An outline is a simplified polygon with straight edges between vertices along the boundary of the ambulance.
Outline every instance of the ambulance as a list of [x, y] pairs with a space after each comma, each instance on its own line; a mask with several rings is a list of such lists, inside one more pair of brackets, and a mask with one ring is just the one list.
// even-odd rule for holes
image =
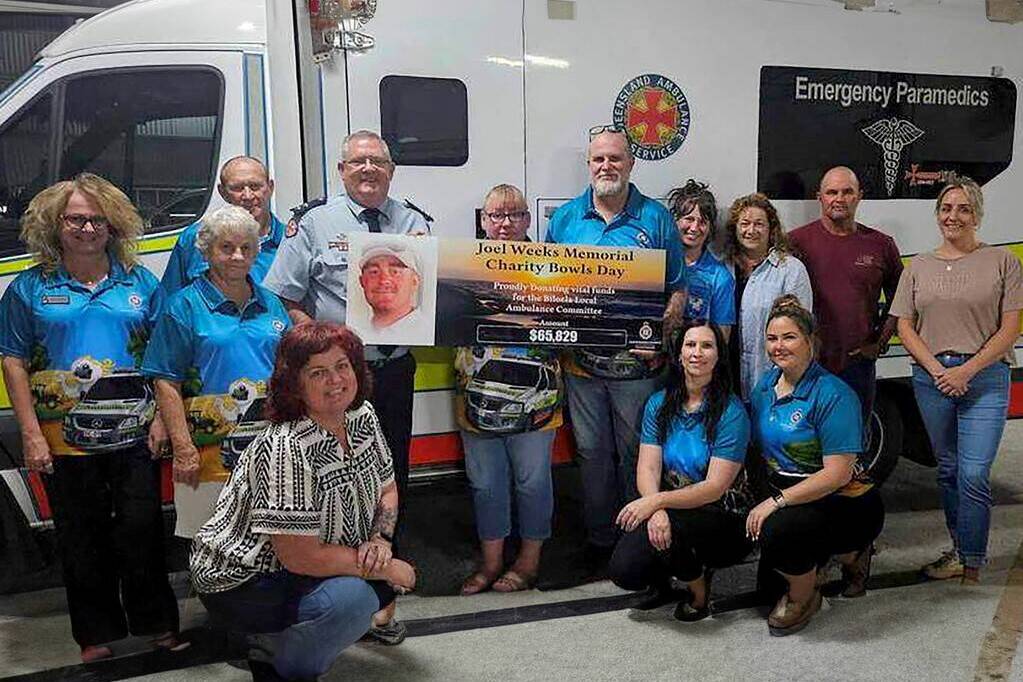
[[[788, 229], [819, 217], [814, 193], [822, 171], [839, 163], [855, 168], [866, 192], [857, 219], [892, 235], [906, 257], [939, 243], [932, 205], [942, 181], [964, 173], [982, 182], [987, 203], [981, 238], [1023, 253], [1023, 226], [1018, 209], [1023, 170], [1014, 157], [1022, 141], [1019, 89], [1023, 81], [1023, 9], [1017, 0], [635, 0], [133, 0], [77, 24], [42, 49], [32, 67], [0, 94], [0, 292], [31, 262], [18, 240], [18, 222], [31, 196], [50, 183], [85, 170], [101, 174], [128, 192], [150, 225], [141, 247], [146, 265], [159, 275], [180, 230], [223, 202], [215, 190], [219, 165], [239, 153], [265, 159], [276, 183], [272, 211], [286, 221], [297, 204], [339, 191], [338, 150], [341, 137], [360, 128], [382, 131], [397, 164], [390, 195], [423, 208], [437, 237], [475, 237], [483, 194], [498, 182], [522, 187], [532, 211], [531, 239], [543, 240], [551, 211], [585, 189], [587, 131], [598, 125], [627, 129], [637, 161], [631, 180], [646, 194], [661, 198], [691, 177], [710, 184], [723, 214], [735, 197], [760, 189], [773, 198]], [[457, 470], [461, 455], [452, 408], [454, 382], [450, 349], [420, 348], [414, 410], [413, 475], [420, 479]], [[910, 360], [897, 344], [878, 362], [879, 392], [873, 423], [877, 471], [890, 470], [900, 454], [933, 463], [908, 382]], [[30, 524], [45, 525], [29, 476], [15, 470], [21, 441], [3, 394], [4, 479]], [[1011, 414], [1023, 414], [1023, 384], [1014, 370]], [[570, 439], [562, 432], [556, 450], [561, 461], [571, 456]]]

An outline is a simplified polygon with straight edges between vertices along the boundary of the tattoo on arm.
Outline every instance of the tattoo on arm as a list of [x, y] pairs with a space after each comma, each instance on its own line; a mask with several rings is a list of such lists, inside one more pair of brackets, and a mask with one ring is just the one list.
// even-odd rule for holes
[[397, 509], [389, 505], [382, 499], [377, 506], [371, 530], [371, 536], [378, 533], [382, 533], [388, 536], [392, 536], [396, 525], [397, 517]]

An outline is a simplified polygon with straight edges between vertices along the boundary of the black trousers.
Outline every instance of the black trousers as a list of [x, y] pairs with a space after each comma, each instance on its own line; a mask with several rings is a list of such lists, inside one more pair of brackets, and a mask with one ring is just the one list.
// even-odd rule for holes
[[641, 590], [653, 585], [666, 585], [672, 576], [687, 582], [698, 579], [703, 573], [704, 567], [719, 568], [740, 563], [753, 549], [745, 535], [745, 518], [714, 505], [706, 505], [695, 509], [667, 510], [672, 530], [672, 543], [667, 551], [656, 550], [649, 540], [646, 523], [621, 537], [616, 546], [608, 568], [609, 576], [616, 585], [626, 590]]
[[54, 473], [42, 476], [52, 509], [63, 567], [63, 575], [74, 639], [80, 646], [97, 645], [123, 638], [129, 633], [136, 635], [158, 634], [169, 631], [177, 632], [179, 626], [177, 602], [168, 580], [165, 563], [163, 522], [161, 508], [159, 463], [151, 459], [145, 446], [122, 451], [78, 456], [54, 456]]
[[762, 569], [772, 569], [790, 575], [802, 575], [817, 567], [824, 566], [830, 556], [863, 550], [879, 536], [884, 524], [884, 506], [877, 488], [857, 497], [849, 497], [833, 494], [811, 503], [788, 507], [775, 511], [765, 521], [760, 535], [761, 551], [760, 563]]
[[385, 439], [391, 452], [399, 498], [398, 519], [394, 534], [393, 549], [397, 550], [399, 536], [404, 516], [409, 475], [409, 454], [411, 437], [414, 384], [416, 361], [410, 352], [401, 357], [370, 367], [373, 380], [373, 393], [371, 402], [379, 418]]

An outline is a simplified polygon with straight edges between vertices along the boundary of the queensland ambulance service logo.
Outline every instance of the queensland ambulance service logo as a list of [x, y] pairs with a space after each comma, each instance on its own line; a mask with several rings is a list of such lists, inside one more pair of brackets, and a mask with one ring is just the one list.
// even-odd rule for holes
[[639, 75], [627, 83], [618, 94], [613, 107], [613, 122], [620, 128], [625, 130], [630, 140], [633, 153], [637, 158], [645, 160], [663, 160], [675, 153], [682, 145], [687, 136], [691, 119], [689, 104], [681, 88], [669, 78], [656, 74]]

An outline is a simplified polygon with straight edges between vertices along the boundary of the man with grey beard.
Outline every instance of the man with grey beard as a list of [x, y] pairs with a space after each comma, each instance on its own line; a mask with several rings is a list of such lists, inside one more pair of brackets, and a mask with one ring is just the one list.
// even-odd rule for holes
[[[664, 357], [654, 353], [579, 349], [563, 364], [571, 419], [581, 465], [587, 538], [586, 562], [592, 578], [601, 576], [617, 539], [616, 517], [623, 503], [636, 497], [636, 466], [641, 424], [646, 400], [658, 386]], [[587, 155], [591, 186], [580, 196], [558, 208], [549, 221], [546, 242], [632, 248], [662, 249], [666, 251], [665, 292], [685, 291], [686, 282], [683, 247], [672, 216], [661, 203], [642, 194], [629, 180], [635, 161], [625, 132], [611, 127], [593, 128]]]

